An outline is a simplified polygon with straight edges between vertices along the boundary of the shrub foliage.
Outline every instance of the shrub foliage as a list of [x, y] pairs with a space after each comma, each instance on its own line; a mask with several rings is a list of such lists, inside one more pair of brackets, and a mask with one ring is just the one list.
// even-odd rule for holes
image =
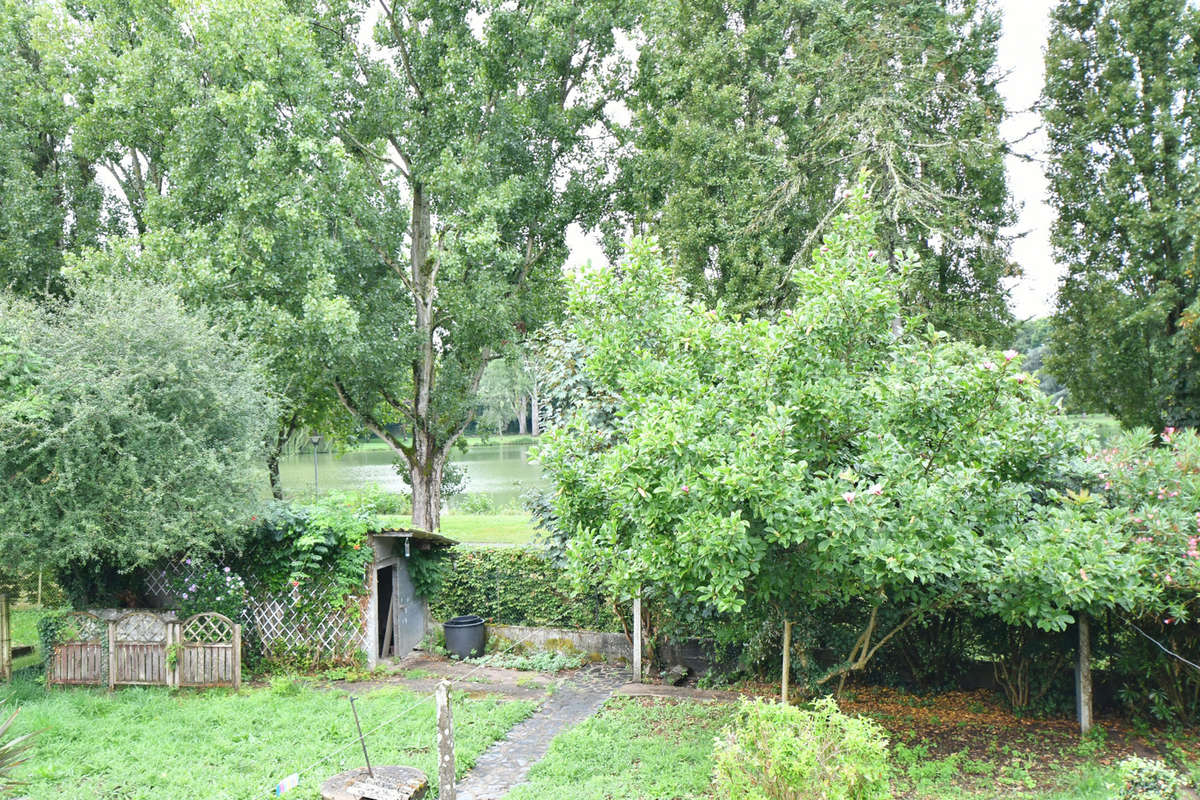
[[733, 724], [719, 738], [714, 754], [715, 781], [719, 797], [731, 800], [880, 800], [891, 797], [887, 743], [883, 729], [871, 720], [843, 715], [831, 697], [815, 701], [808, 710], [756, 700], [744, 701]]

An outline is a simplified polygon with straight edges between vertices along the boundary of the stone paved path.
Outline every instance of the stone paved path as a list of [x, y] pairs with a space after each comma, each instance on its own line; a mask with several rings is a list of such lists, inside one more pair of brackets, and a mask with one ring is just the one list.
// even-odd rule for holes
[[499, 800], [516, 784], [523, 782], [530, 768], [545, 755], [551, 741], [557, 734], [573, 727], [595, 713], [617, 688], [629, 682], [629, 670], [605, 665], [594, 665], [578, 671], [564, 681], [540, 709], [509, 732], [506, 738], [497, 742], [478, 759], [474, 768], [457, 784], [457, 800]]

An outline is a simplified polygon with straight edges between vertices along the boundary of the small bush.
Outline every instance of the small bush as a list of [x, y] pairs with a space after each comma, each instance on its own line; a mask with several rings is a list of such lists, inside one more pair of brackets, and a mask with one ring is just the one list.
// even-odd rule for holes
[[891, 797], [887, 743], [883, 729], [870, 720], [843, 715], [831, 697], [814, 702], [809, 710], [760, 701], [744, 701], [734, 722], [719, 738], [714, 754], [717, 796], [731, 800], [874, 800]]
[[453, 506], [456, 512], [468, 514], [488, 514], [496, 512], [496, 505], [493, 497], [484, 493], [466, 493], [455, 499]]
[[1186, 778], [1168, 767], [1162, 761], [1144, 759], [1134, 756], [1123, 760], [1119, 765], [1119, 773], [1122, 781], [1117, 800], [1177, 800], [1185, 795], [1180, 790], [1190, 785]]

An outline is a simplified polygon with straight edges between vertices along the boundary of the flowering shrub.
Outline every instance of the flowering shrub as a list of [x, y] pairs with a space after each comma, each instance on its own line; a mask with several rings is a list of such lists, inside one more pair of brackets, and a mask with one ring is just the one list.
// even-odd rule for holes
[[[620, 269], [581, 274], [571, 298], [572, 332], [588, 355], [583, 366], [594, 396], [620, 398], [615, 414], [599, 417], [582, 405], [542, 439], [538, 455], [553, 484], [552, 517], [569, 538], [565, 549], [571, 572], [581, 587], [601, 582], [618, 599], [649, 593], [688, 598], [707, 610], [746, 619], [803, 618], [824, 605], [857, 606], [856, 631], [833, 668], [804, 657], [818, 686], [865, 668], [879, 648], [921, 615], [957, 602], [987, 598], [1005, 557], [1021, 553], [1029, 525], [1059, 505], [1050, 489], [1074, 489], [1070, 467], [1077, 456], [1076, 434], [1020, 367], [1016, 352], [992, 353], [947, 338], [918, 319], [904, 320], [898, 283], [914, 263], [904, 257], [895, 268], [873, 252], [877, 218], [862, 182], [808, 269], [795, 274], [800, 299], [774, 319], [747, 318], [691, 301], [672, 284], [671, 268], [650, 242], [636, 242]], [[1059, 628], [1071, 620], [1070, 610], [1055, 603], [1022, 605], [1024, 587], [1014, 575], [1011, 590], [998, 593], [1042, 625]]]
[[185, 559], [185, 575], [173, 577], [170, 582], [170, 589], [178, 604], [177, 611], [181, 619], [202, 612], [218, 612], [237, 622], [241, 622], [248, 597], [245, 581], [228, 566], [222, 567], [206, 561], [195, 559]]

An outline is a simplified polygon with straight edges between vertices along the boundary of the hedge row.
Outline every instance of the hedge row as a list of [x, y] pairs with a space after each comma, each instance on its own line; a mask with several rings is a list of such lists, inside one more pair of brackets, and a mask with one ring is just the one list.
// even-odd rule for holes
[[502, 548], [473, 548], [461, 546], [453, 549], [438, 591], [430, 601], [430, 610], [435, 619], [444, 620], [458, 615], [476, 614], [495, 624], [524, 625], [618, 632], [624, 630], [610, 600], [597, 593], [573, 595], [563, 572], [552, 565], [540, 551], [518, 547]]

